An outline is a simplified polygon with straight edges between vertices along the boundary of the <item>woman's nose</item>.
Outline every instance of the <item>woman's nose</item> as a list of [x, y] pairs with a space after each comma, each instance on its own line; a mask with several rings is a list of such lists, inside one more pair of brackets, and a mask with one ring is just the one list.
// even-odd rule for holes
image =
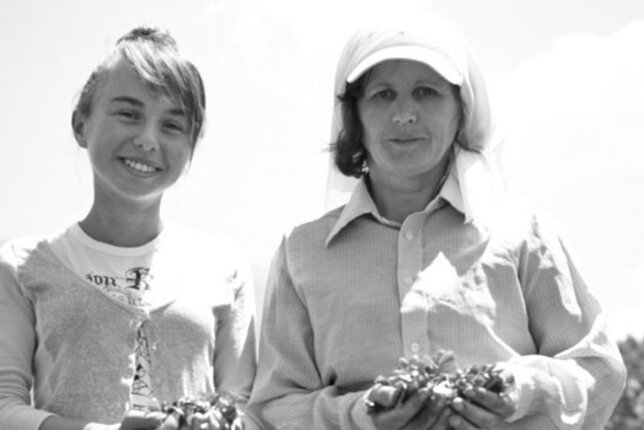
[[395, 113], [393, 117], [393, 120], [396, 125], [412, 124], [416, 122], [417, 118], [415, 113], [410, 110], [406, 110], [408, 111], [403, 111]]
[[401, 100], [396, 104], [395, 109], [393, 116], [393, 122], [397, 125], [412, 124], [417, 121], [417, 114], [411, 103], [407, 101]]
[[158, 138], [155, 131], [152, 127], [146, 127], [133, 139], [134, 145], [140, 148], [145, 151], [154, 151], [159, 149], [159, 143]]

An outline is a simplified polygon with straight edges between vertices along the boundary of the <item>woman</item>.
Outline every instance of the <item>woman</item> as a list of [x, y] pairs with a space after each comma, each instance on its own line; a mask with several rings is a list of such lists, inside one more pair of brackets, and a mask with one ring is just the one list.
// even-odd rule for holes
[[[359, 181], [343, 181], [332, 175], [331, 185], [335, 191], [354, 187], [349, 202], [312, 222], [297, 227], [283, 240], [274, 260], [266, 294], [257, 376], [248, 408], [270, 428], [307, 429], [601, 429], [622, 391], [625, 374], [616, 345], [606, 335], [602, 310], [581, 279], [561, 242], [542, 218], [503, 197], [496, 175], [492, 156], [498, 143], [482, 76], [462, 35], [439, 17], [427, 17], [415, 26], [408, 23], [358, 31], [348, 42], [338, 64], [332, 150], [336, 171]], [[401, 357], [432, 356], [442, 350], [452, 351], [459, 368], [495, 362], [510, 388], [503, 396], [487, 390], [471, 390], [449, 402], [442, 396], [433, 401], [431, 391], [423, 389], [391, 411], [369, 413], [365, 401], [377, 375], [390, 375]]]
[[[88, 152], [93, 171], [94, 199], [88, 215], [65, 231], [45, 237], [14, 239], [0, 250], [0, 428], [16, 430], [83, 430], [178, 428], [177, 415], [158, 412], [159, 404], [212, 394], [217, 390], [244, 401], [249, 395], [255, 369], [252, 284], [248, 266], [239, 248], [232, 242], [211, 238], [162, 221], [161, 204], [164, 193], [175, 184], [190, 162], [204, 122], [205, 95], [201, 76], [193, 64], [179, 54], [175, 41], [168, 33], [151, 28], [136, 28], [120, 38], [114, 51], [96, 68], [85, 85], [72, 116], [72, 125], [77, 144]], [[214, 412], [194, 415], [189, 428], [212, 429], [231, 428]]]

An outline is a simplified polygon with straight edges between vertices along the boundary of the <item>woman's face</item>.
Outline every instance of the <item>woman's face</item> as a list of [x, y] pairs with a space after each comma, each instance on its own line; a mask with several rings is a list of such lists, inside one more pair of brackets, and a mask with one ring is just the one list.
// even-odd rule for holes
[[417, 62], [405, 60], [392, 60], [375, 65], [364, 85], [363, 95], [358, 102], [358, 113], [363, 127], [364, 143], [368, 154], [367, 159], [371, 176], [386, 180], [397, 177], [417, 179], [421, 181], [439, 169], [441, 174], [447, 160], [449, 149], [454, 141], [460, 123], [461, 111], [458, 99], [453, 86], [427, 65]]

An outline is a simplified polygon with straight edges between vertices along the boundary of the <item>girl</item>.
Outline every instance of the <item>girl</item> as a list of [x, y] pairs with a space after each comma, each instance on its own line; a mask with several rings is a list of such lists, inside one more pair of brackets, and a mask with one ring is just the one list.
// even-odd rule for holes
[[[79, 146], [87, 150], [93, 171], [94, 201], [86, 217], [63, 232], [43, 237], [10, 240], [0, 251], [0, 427], [21, 430], [157, 428], [167, 416], [163, 412], [139, 418], [160, 401], [168, 402], [223, 391], [242, 400], [248, 397], [255, 370], [252, 285], [248, 266], [240, 250], [232, 243], [212, 239], [162, 221], [160, 210], [163, 196], [187, 168], [202, 130], [205, 110], [204, 85], [197, 69], [180, 55], [170, 34], [152, 28], [136, 28], [120, 38], [114, 51], [93, 72], [84, 87], [72, 116], [73, 133]], [[219, 415], [214, 413], [195, 416], [191, 428], [228, 429]]]

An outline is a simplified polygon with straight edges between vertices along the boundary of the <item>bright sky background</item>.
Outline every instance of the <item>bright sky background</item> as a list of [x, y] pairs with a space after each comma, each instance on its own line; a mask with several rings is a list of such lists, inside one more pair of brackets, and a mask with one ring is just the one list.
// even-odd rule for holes
[[85, 215], [91, 201], [91, 175], [85, 155], [75, 144], [69, 124], [75, 97], [96, 64], [103, 59], [118, 37], [135, 25], [148, 24], [169, 28], [185, 54], [192, 58], [206, 79], [208, 124], [190, 172], [167, 197], [164, 208], [167, 215], [195, 227], [239, 238], [255, 266], [258, 300], [262, 297], [265, 272], [282, 233], [291, 226], [322, 215], [327, 158], [323, 150], [328, 142], [335, 64], [346, 37], [363, 18], [428, 8], [448, 17], [468, 36], [488, 78], [491, 95], [506, 135], [507, 174], [512, 188], [536, 201], [560, 223], [562, 234], [588, 284], [606, 307], [615, 334], [644, 336], [644, 127], [644, 3], [640, 0], [324, 0], [222, 0], [218, 1], [122, 0], [3, 0], [0, 4], [0, 119], [0, 242], [8, 237], [62, 229]]

